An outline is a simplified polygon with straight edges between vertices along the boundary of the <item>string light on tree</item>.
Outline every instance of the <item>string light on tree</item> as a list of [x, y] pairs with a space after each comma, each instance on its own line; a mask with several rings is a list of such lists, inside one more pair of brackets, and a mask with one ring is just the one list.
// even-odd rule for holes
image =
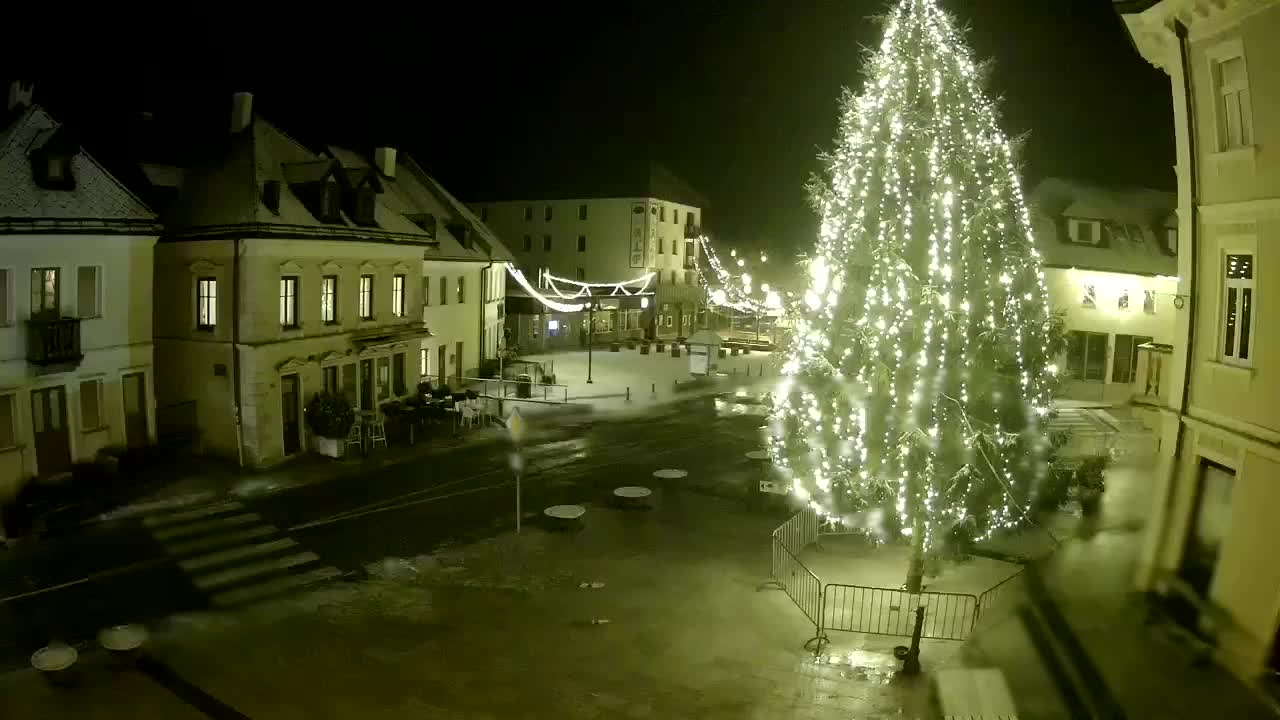
[[994, 107], [981, 90], [971, 54], [936, 0], [900, 0], [886, 19], [883, 40], [867, 66], [863, 93], [845, 96], [834, 150], [826, 158], [826, 183], [814, 191], [821, 222], [814, 252], [808, 264], [808, 289], [800, 296], [773, 417], [771, 447], [775, 462], [791, 474], [795, 493], [832, 519], [883, 509], [884, 533], [908, 539], [913, 550], [907, 574], [908, 590], [919, 591], [925, 554], [948, 533], [966, 530], [975, 540], [1020, 522], [1045, 472], [1048, 442], [1039, 424], [1051, 405], [1052, 364], [1061, 339], [1049, 310], [1043, 276], [1009, 142], [996, 125]]

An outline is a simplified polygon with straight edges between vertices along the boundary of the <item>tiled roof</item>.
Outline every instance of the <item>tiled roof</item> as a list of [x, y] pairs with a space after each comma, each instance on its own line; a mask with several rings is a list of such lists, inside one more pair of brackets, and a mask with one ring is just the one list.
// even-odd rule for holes
[[[1039, 183], [1028, 196], [1037, 247], [1043, 256], [1045, 265], [1148, 275], [1177, 275], [1177, 257], [1166, 251], [1165, 231], [1176, 226], [1176, 196], [1172, 193], [1146, 189], [1115, 189], [1059, 178], [1047, 178]], [[1099, 220], [1109, 241], [1103, 247], [1072, 243], [1066, 238], [1068, 218]], [[1111, 236], [1112, 228], [1117, 228], [1116, 236]]]
[[157, 215], [143, 202], [85, 152], [81, 150], [71, 158], [71, 171], [76, 183], [71, 190], [49, 190], [36, 184], [29, 153], [52, 138], [62, 126], [41, 107], [33, 104], [0, 133], [0, 219], [25, 220], [96, 220], [153, 223]]

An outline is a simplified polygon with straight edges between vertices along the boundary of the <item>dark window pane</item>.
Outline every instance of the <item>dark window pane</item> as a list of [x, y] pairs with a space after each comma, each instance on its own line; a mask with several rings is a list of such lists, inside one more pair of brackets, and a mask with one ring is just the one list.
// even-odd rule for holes
[[1249, 348], [1251, 324], [1252, 288], [1243, 288], [1241, 299], [1240, 338], [1240, 343], [1239, 358], [1243, 360], [1249, 358]]
[[1104, 380], [1105, 372], [1107, 345], [1107, 334], [1089, 333], [1088, 339], [1085, 376], [1085, 380]]
[[1117, 335], [1113, 363], [1112, 383], [1130, 383], [1132, 376], [1132, 368], [1134, 337], [1129, 335]]
[[1237, 288], [1228, 288], [1227, 293], [1226, 312], [1224, 338], [1224, 354], [1235, 357], [1236, 314], [1237, 292]]
[[1253, 256], [1245, 254], [1229, 254], [1227, 257], [1227, 277], [1230, 279], [1252, 279], [1253, 275]]

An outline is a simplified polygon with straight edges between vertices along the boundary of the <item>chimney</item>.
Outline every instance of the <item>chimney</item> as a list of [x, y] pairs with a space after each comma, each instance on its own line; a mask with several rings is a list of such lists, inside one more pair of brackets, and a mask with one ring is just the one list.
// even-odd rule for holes
[[377, 147], [374, 152], [374, 161], [378, 170], [384, 177], [391, 178], [395, 178], [396, 164], [396, 149], [391, 147]]
[[243, 92], [237, 92], [233, 96], [230, 124], [230, 133], [235, 134], [241, 132], [251, 124], [253, 115], [252, 105], [253, 101], [253, 93]]
[[12, 112], [16, 110], [22, 110], [32, 103], [33, 83], [16, 80], [10, 84], [7, 105], [8, 111]]

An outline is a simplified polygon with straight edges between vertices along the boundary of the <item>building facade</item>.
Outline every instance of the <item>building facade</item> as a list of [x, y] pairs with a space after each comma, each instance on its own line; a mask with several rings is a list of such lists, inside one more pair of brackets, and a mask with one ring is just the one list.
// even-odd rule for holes
[[0, 126], [0, 499], [8, 500], [27, 478], [52, 476], [69, 470], [73, 462], [91, 460], [101, 447], [148, 445], [156, 439], [151, 311], [153, 248], [160, 230], [155, 213], [80, 147], [71, 129], [60, 124], [42, 108], [30, 103], [30, 88], [15, 84], [10, 92], [8, 112]]
[[1061, 314], [1068, 340], [1066, 353], [1059, 364], [1068, 378], [1063, 391], [1068, 398], [1126, 404], [1134, 397], [1139, 345], [1151, 344], [1168, 345], [1173, 341], [1177, 276], [1175, 194], [1143, 189], [1113, 189], [1057, 178], [1041, 180], [1028, 197], [1038, 250], [1042, 253], [1046, 285], [1053, 310]]
[[1280, 273], [1280, 41], [1280, 0], [1116, 2], [1140, 54], [1170, 76], [1177, 147], [1179, 242], [1179, 297], [1182, 301], [1166, 375], [1174, 380], [1161, 395], [1160, 453], [1137, 585], [1146, 590], [1161, 573], [1174, 573], [1231, 620], [1219, 641], [1217, 659], [1249, 682], [1280, 672], [1280, 554], [1280, 526], [1274, 521], [1280, 506], [1280, 340], [1275, 319], [1280, 310], [1280, 294], [1266, 290], [1261, 281]]
[[[703, 306], [703, 293], [697, 278], [698, 237], [705, 201], [676, 177], [656, 164], [635, 178], [604, 180], [594, 187], [585, 179], [560, 195], [542, 190], [513, 193], [521, 199], [493, 198], [470, 203], [473, 211], [507, 243], [516, 265], [530, 281], [544, 286], [543, 273], [587, 283], [616, 283], [652, 273], [651, 297], [601, 300], [601, 308], [594, 313], [595, 330], [601, 341], [629, 337], [674, 337], [691, 335]], [[507, 329], [511, 343], [529, 351], [580, 345], [586, 342], [587, 313], [551, 313], [537, 301], [512, 287], [508, 307]]]
[[[426, 202], [418, 167], [389, 148], [378, 148], [369, 159], [335, 147], [313, 152], [252, 111], [252, 95], [236, 95], [228, 135], [207, 145], [213, 150], [207, 158], [186, 168], [148, 168], [152, 182], [172, 182], [175, 196], [165, 213], [165, 233], [156, 250], [155, 324], [158, 400], [163, 407], [190, 407], [206, 451], [238, 458], [245, 465], [268, 466], [303, 451], [310, 442], [302, 408], [316, 392], [342, 392], [356, 408], [368, 410], [415, 393], [428, 343], [473, 343], [479, 353], [487, 303], [472, 305], [472, 322], [449, 327], [439, 336], [424, 323], [424, 285], [428, 264], [459, 258], [472, 243], [456, 238], [467, 235], [468, 215]], [[465, 356], [448, 358], [451, 369], [466, 366]], [[464, 264], [478, 266], [479, 258], [467, 253]], [[476, 292], [480, 292], [479, 269], [458, 272], [476, 275]]]

